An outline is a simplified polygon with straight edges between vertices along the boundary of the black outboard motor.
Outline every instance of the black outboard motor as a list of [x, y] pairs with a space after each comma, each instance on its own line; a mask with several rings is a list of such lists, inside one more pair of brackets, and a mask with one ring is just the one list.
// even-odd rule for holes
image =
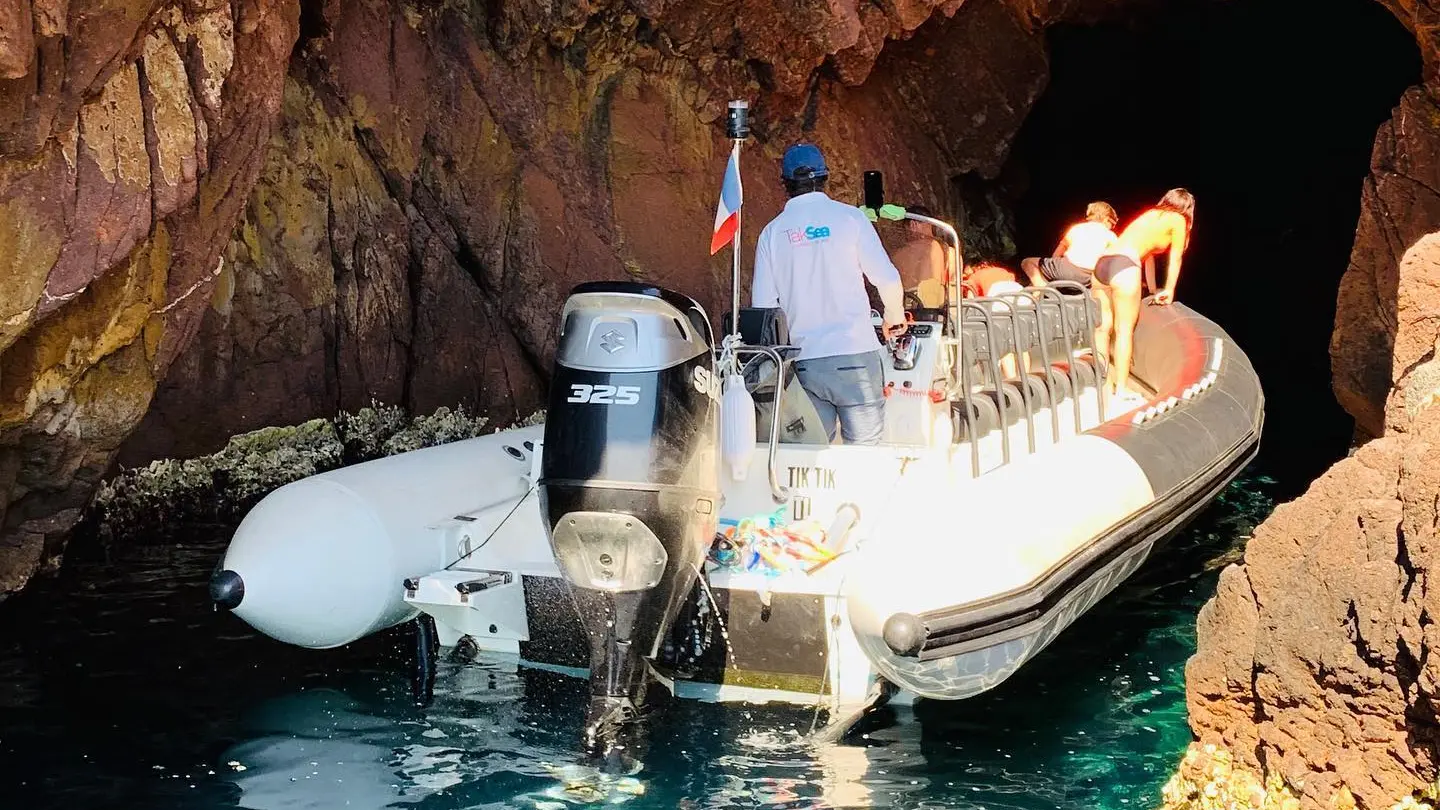
[[592, 694], [586, 730], [589, 753], [614, 766], [632, 758], [621, 740], [633, 726], [649, 679], [646, 658], [653, 657], [694, 583], [718, 523], [718, 410], [720, 383], [715, 371], [712, 334], [700, 306], [688, 297], [649, 285], [629, 282], [593, 282], [576, 286], [565, 304], [546, 421], [539, 492], [555, 558], [574, 595], [590, 645]]

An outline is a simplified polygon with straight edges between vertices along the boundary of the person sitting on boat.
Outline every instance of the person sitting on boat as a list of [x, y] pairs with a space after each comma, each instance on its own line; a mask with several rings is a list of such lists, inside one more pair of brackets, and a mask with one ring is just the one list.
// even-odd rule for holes
[[1069, 227], [1050, 258], [1027, 258], [1021, 261], [1021, 269], [1029, 279], [1032, 286], [1045, 286], [1047, 281], [1073, 281], [1089, 287], [1097, 260], [1113, 247], [1117, 238], [1114, 229], [1118, 223], [1118, 217], [1112, 206], [1102, 200], [1087, 205], [1085, 220]]
[[1113, 353], [1108, 382], [1110, 393], [1117, 394], [1126, 390], [1133, 349], [1133, 335], [1142, 296], [1141, 268], [1143, 264], [1146, 282], [1154, 289], [1154, 258], [1161, 253], [1169, 253], [1164, 289], [1155, 293], [1153, 303], [1164, 306], [1172, 302], [1181, 267], [1181, 259], [1190, 239], [1195, 203], [1194, 194], [1183, 188], [1175, 188], [1167, 192], [1157, 205], [1140, 214], [1121, 233], [1115, 247], [1096, 262], [1093, 293], [1101, 305], [1101, 324], [1096, 331], [1095, 347], [1100, 357], [1108, 356], [1113, 338]]
[[795, 371], [833, 442], [837, 420], [845, 444], [878, 445], [884, 430], [884, 398], [881, 347], [873, 326], [865, 279], [875, 286], [883, 303], [883, 330], [888, 338], [906, 329], [901, 277], [886, 253], [873, 224], [859, 208], [833, 200], [824, 193], [829, 171], [819, 147], [803, 143], [791, 146], [783, 155], [781, 177], [789, 199], [781, 213], [762, 229], [757, 242], [752, 290], [752, 307], [779, 308], [785, 313], [793, 344], [799, 348]]
[[[946, 253], [937, 239], [932, 225], [916, 220], [907, 220], [906, 227], [910, 240], [893, 253], [891, 259], [900, 274], [903, 285], [907, 291], [913, 290], [923, 306], [931, 308], [944, 306], [943, 291], [949, 275]], [[928, 208], [918, 205], [907, 207], [908, 212], [928, 217], [934, 216]], [[927, 292], [932, 293], [938, 289], [941, 294], [940, 300], [927, 300]]]

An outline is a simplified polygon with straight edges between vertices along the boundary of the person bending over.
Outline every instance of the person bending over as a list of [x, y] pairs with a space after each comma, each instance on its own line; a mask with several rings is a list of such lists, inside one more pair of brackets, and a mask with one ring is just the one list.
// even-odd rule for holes
[[[966, 267], [962, 275], [962, 296], [966, 298], [1004, 296], [1014, 293], [1023, 293], [1024, 289], [1013, 272], [1000, 264], [985, 261], [973, 266]], [[1014, 353], [1008, 353], [999, 359], [1000, 372], [1007, 379], [1016, 379], [1020, 374]], [[1008, 313], [1016, 306], [1022, 306], [1031, 299], [1024, 297], [1004, 297], [1004, 303], [996, 302], [989, 305], [993, 312]], [[1022, 352], [1023, 369], [1028, 373], [1031, 367], [1029, 352]]]
[[988, 261], [971, 266], [967, 266], [962, 273], [962, 297], [986, 297], [1024, 290], [1014, 273], [1004, 266]]
[[1101, 305], [1101, 323], [1096, 333], [1095, 345], [1099, 356], [1108, 356], [1113, 338], [1113, 359], [1107, 381], [1111, 394], [1123, 392], [1127, 384], [1133, 350], [1133, 335], [1142, 295], [1142, 264], [1152, 288], [1154, 284], [1154, 263], [1156, 255], [1168, 253], [1165, 287], [1154, 295], [1153, 304], [1168, 305], [1173, 302], [1183, 254], [1189, 242], [1194, 215], [1195, 199], [1192, 193], [1181, 187], [1167, 192], [1158, 204], [1142, 213], [1126, 226], [1113, 249], [1099, 259], [1095, 267], [1093, 293]]
[[1089, 287], [1097, 260], [1113, 247], [1117, 237], [1113, 230], [1118, 222], [1118, 217], [1113, 207], [1101, 200], [1087, 205], [1085, 220], [1069, 227], [1050, 258], [1027, 258], [1022, 261], [1021, 268], [1033, 286], [1044, 286], [1047, 281], [1063, 280], [1076, 282]]
[[833, 442], [838, 418], [840, 432], [846, 444], [878, 445], [884, 432], [884, 389], [881, 348], [873, 326], [865, 279], [875, 286], [883, 303], [882, 319], [887, 337], [906, 329], [901, 277], [884, 250], [875, 228], [860, 209], [831, 199], [825, 193], [828, 170], [819, 147], [803, 143], [791, 146], [783, 155], [781, 177], [789, 198], [783, 210], [759, 233], [755, 256], [751, 306], [782, 309], [787, 319], [793, 344], [799, 348], [795, 371]]

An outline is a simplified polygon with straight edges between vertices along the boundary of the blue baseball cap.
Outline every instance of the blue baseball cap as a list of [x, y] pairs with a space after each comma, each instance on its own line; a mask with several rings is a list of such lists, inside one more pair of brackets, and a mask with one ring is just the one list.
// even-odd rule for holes
[[788, 180], [795, 179], [795, 173], [799, 170], [808, 168], [811, 172], [811, 176], [827, 176], [828, 172], [824, 158], [818, 146], [806, 143], [800, 143], [792, 146], [785, 151], [782, 162], [782, 178]]

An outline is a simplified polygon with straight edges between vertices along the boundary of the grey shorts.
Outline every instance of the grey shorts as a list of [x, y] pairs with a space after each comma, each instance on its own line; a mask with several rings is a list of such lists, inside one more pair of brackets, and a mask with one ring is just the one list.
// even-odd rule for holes
[[1041, 273], [1048, 281], [1070, 281], [1079, 283], [1086, 286], [1090, 285], [1092, 272], [1075, 264], [1065, 257], [1045, 257], [1040, 260], [1040, 267]]
[[881, 348], [871, 352], [797, 360], [794, 367], [798, 378], [824, 424], [830, 439], [834, 440], [836, 419], [846, 444], [877, 444], [884, 436], [884, 378]]

